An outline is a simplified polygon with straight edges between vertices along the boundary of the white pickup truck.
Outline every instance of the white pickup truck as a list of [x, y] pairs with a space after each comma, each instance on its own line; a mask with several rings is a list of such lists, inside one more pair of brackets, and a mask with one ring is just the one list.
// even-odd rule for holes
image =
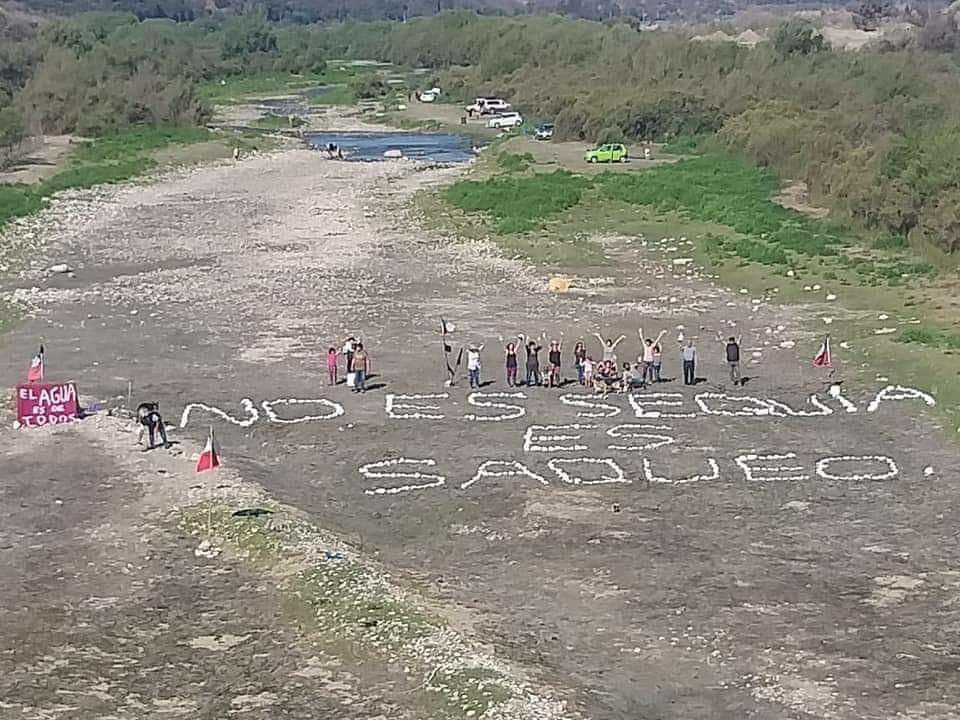
[[487, 127], [493, 129], [498, 129], [515, 128], [523, 123], [523, 118], [518, 112], [507, 112], [495, 116], [488, 120]]
[[488, 115], [502, 113], [509, 111], [512, 105], [499, 98], [476, 98], [474, 103], [470, 106], [468, 106], [467, 111], [479, 115]]

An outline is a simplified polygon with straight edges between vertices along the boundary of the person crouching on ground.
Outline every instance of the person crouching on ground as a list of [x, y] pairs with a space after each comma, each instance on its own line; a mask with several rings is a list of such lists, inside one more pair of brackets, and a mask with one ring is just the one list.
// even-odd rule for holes
[[352, 371], [355, 377], [353, 392], [365, 393], [366, 389], [365, 385], [370, 365], [369, 357], [362, 343], [357, 343], [352, 359]]
[[477, 345], [471, 344], [468, 349], [467, 356], [467, 366], [470, 389], [479, 389], [481, 385], [480, 375], [481, 371], [481, 360], [480, 353], [484, 346], [483, 344]]
[[[159, 411], [159, 405], [155, 402], [146, 402], [140, 404], [137, 408], [138, 421], [148, 430], [148, 439], [149, 443], [146, 450], [151, 450], [157, 447], [156, 439], [157, 433], [162, 440], [164, 448], [169, 448], [170, 444], [166, 435], [165, 424]], [[138, 439], [138, 444], [143, 434], [143, 429], [141, 429]]]

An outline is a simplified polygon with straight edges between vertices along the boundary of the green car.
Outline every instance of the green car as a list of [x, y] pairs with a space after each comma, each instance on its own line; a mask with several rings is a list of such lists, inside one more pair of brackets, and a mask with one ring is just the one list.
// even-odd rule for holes
[[584, 157], [585, 161], [590, 163], [607, 162], [625, 162], [629, 159], [626, 147], [622, 144], [605, 144], [595, 149], [587, 151]]

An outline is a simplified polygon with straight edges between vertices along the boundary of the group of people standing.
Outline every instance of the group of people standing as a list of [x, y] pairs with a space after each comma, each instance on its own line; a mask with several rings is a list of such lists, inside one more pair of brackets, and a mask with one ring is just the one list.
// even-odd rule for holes
[[[619, 364], [617, 349], [626, 336], [605, 339], [599, 334], [594, 334], [600, 344], [601, 354], [596, 361], [582, 340], [574, 345], [572, 358], [578, 384], [594, 388], [599, 392], [622, 391], [662, 382], [663, 349], [661, 344], [666, 331], [662, 331], [654, 338], [646, 337], [641, 327], [638, 331], [641, 349], [636, 363], [624, 362]], [[541, 369], [541, 354], [547, 339], [545, 332], [539, 339], [529, 338], [522, 334], [518, 334], [518, 342], [508, 342], [503, 350], [507, 385], [514, 388], [520, 385], [533, 386], [560, 387], [564, 382], [562, 371], [563, 334], [548, 343], [545, 371]], [[679, 342], [684, 385], [696, 385], [697, 348], [692, 338]], [[468, 346], [467, 365], [470, 388], [481, 388], [481, 354], [484, 344]], [[739, 370], [740, 354], [740, 338], [730, 337], [725, 343], [725, 355], [730, 371], [730, 379], [736, 385], [742, 381]], [[521, 359], [525, 370], [522, 383], [520, 376]], [[522, 348], [524, 357], [519, 356]]]
[[371, 365], [369, 355], [362, 342], [351, 335], [344, 343], [339, 352], [334, 346], [328, 349], [327, 359], [328, 385], [336, 385], [338, 381], [339, 357], [343, 357], [347, 383], [355, 393], [365, 393]]

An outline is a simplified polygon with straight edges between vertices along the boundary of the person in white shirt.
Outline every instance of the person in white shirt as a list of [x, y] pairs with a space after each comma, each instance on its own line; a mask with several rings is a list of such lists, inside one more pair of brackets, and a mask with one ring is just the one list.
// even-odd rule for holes
[[641, 327], [638, 331], [640, 339], [642, 351], [640, 358], [642, 365], [642, 381], [645, 383], [652, 383], [655, 378], [655, 370], [654, 366], [655, 356], [655, 349], [665, 334], [666, 330], [661, 331], [654, 341], [645, 337]]
[[478, 389], [481, 387], [480, 375], [481, 369], [481, 364], [480, 353], [485, 345], [481, 344], [479, 346], [473, 345], [469, 346], [467, 354], [467, 365], [470, 387]]
[[583, 374], [584, 385], [589, 386], [592, 384], [594, 371], [594, 362], [590, 356], [586, 356], [583, 360], [581, 365]]
[[696, 348], [692, 339], [688, 339], [685, 345], [682, 346], [681, 350], [683, 366], [684, 385], [696, 385], [695, 373], [696, 359]]
[[341, 351], [345, 359], [346, 367], [346, 373], [351, 373], [353, 370], [353, 358], [356, 342], [355, 338], [351, 336], [347, 339], [342, 348]]

